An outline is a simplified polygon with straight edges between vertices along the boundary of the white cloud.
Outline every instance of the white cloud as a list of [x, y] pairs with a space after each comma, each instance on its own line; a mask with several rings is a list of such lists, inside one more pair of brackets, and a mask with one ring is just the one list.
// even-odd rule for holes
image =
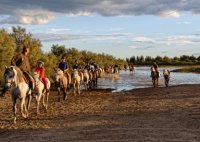
[[89, 16], [93, 15], [89, 12], [85, 11], [79, 11], [81, 12], [69, 13], [65, 14], [66, 16], [71, 17], [85, 16]]
[[31, 9], [29, 10], [16, 10], [15, 14], [8, 17], [0, 21], [0, 23], [4, 23], [19, 24], [26, 24], [28, 25], [33, 24], [37, 24], [39, 25], [48, 23], [50, 21], [55, 18], [55, 15], [51, 12], [39, 9], [35, 10], [37, 9]]
[[180, 16], [180, 12], [173, 10], [168, 10], [166, 11], [161, 11], [159, 15], [162, 17], [171, 18], [179, 18]]
[[143, 36], [137, 36], [139, 37], [134, 37], [133, 40], [135, 42], [148, 43], [154, 43], [155, 41], [155, 39]]
[[166, 38], [164, 42], [167, 44], [165, 45], [173, 45], [173, 44], [177, 45], [181, 45], [192, 44], [196, 43], [195, 40], [197, 37], [191, 36], [170, 36]]
[[134, 49], [135, 49], [139, 48], [133, 45], [129, 46], [127, 47]]
[[69, 31], [72, 29], [62, 28], [53, 28], [46, 32], [47, 33], [59, 33]]

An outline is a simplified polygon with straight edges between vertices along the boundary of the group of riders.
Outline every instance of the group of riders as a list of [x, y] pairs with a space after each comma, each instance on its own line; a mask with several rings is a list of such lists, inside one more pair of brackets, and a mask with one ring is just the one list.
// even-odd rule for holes
[[[32, 91], [33, 89], [33, 83], [34, 81], [31, 76], [31, 70], [29, 61], [28, 56], [29, 52], [29, 48], [27, 46], [23, 46], [23, 49], [21, 53], [13, 57], [11, 61], [11, 65], [19, 67], [23, 73], [25, 79], [29, 86]], [[45, 74], [45, 70], [44, 63], [45, 62], [39, 61], [37, 66], [35, 67], [34, 71], [40, 74], [40, 79], [44, 84], [45, 89], [48, 91], [49, 91], [47, 87], [47, 80], [44, 74]], [[60, 68], [69, 79], [69, 77], [70, 75], [68, 71], [69, 69], [69, 65], [67, 61], [66, 60], [66, 55], [64, 54], [61, 58], [61, 62], [59, 63], [58, 68]], [[104, 67], [105, 72], [110, 73], [119, 73], [119, 66], [116, 64], [108, 66], [106, 66]], [[85, 67], [83, 68], [86, 69], [88, 71], [95, 70], [99, 68], [97, 64], [93, 62], [94, 63], [87, 63]], [[154, 62], [151, 68], [151, 78], [154, 70], [156, 72], [158, 77], [159, 77], [159, 72], [158, 65]], [[80, 64], [79, 65], [78, 60], [75, 60], [75, 63], [72, 68], [74, 69], [72, 70], [76, 70], [80, 71], [82, 68]], [[1, 95], [0, 96], [4, 96], [7, 89], [7, 88], [4, 87]], [[129, 66], [129, 68], [133, 70], [134, 68], [133, 66]], [[163, 70], [167, 73], [169, 73], [169, 71], [167, 70]]]
[[[31, 69], [29, 61], [28, 55], [30, 51], [30, 50], [27, 46], [23, 46], [22, 52], [19, 54], [13, 57], [11, 61], [11, 65], [13, 66], [17, 66], [22, 72], [24, 76], [25, 81], [28, 83], [30, 89], [33, 91], [34, 87], [34, 81], [31, 75]], [[36, 72], [40, 75], [40, 79], [44, 84], [45, 90], [49, 91], [47, 87], [48, 86], [46, 77], [45, 76], [45, 71], [44, 62], [42, 61], [38, 61], [38, 63], [34, 70], [34, 72]], [[69, 69], [69, 65], [67, 61], [66, 60], [66, 55], [64, 54], [61, 58], [61, 60], [59, 64], [58, 63], [58, 68], [62, 70], [67, 77], [69, 78], [70, 75], [68, 71]], [[98, 67], [98, 65], [97, 64], [93, 62], [94, 63], [87, 63], [85, 67], [83, 68], [86, 69], [88, 71], [92, 71], [97, 69]], [[80, 64], [79, 65], [78, 60], [75, 60], [75, 63], [72, 68], [75, 70], [80, 71], [82, 68]], [[4, 87], [2, 92], [0, 95], [2, 97], [4, 97], [6, 92], [8, 88], [6, 88]]]

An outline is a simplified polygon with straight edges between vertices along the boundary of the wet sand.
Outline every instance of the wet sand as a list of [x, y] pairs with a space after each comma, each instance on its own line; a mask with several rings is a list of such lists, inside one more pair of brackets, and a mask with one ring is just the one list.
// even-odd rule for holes
[[68, 101], [58, 102], [56, 92], [52, 91], [49, 102], [49, 108], [47, 112], [43, 110], [42, 105], [40, 114], [36, 116], [36, 109], [35, 100], [32, 100], [30, 115], [26, 120], [18, 114], [19, 119], [15, 125], [12, 124], [12, 109], [10, 96], [8, 95], [4, 98], [0, 98], [0, 142], [6, 142], [10, 141], [19, 142], [25, 141], [30, 142], [35, 141], [39, 142], [80, 141], [134, 141], [141, 142], [145, 141], [150, 142], [200, 142], [200, 85], [179, 85], [181, 86], [176, 86], [156, 88], [146, 88], [114, 93], [109, 89], [105, 90], [100, 89], [87, 92], [83, 91], [80, 95], [74, 96], [71, 93], [68, 98]]

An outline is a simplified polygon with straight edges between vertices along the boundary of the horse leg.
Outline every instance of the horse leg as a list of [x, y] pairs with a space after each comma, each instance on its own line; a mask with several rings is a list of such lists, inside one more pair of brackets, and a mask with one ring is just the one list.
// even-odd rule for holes
[[46, 94], [46, 111], [48, 107], [48, 105], [49, 93], [48, 91]]
[[76, 83], [73, 84], [74, 91], [74, 95], [76, 95]]
[[159, 78], [157, 78], [157, 86], [159, 86]]
[[78, 94], [80, 94], [80, 83], [78, 83], [77, 86]]
[[40, 101], [42, 94], [41, 93], [37, 94], [40, 96], [38, 96], [37, 105], [37, 114], [39, 114], [39, 111]]
[[63, 95], [63, 100], [66, 100], [67, 98], [67, 88], [68, 87], [64, 88], [63, 92], [64, 96]]
[[26, 115], [24, 113], [25, 99], [25, 97], [24, 97], [19, 101], [21, 101], [20, 104], [20, 110], [22, 117], [26, 118]]
[[61, 99], [61, 92], [60, 87], [56, 88], [58, 89], [58, 100], [60, 103]]
[[42, 97], [43, 107], [46, 109], [45, 99], [46, 95], [44, 95], [48, 93], [43, 93], [41, 97]]
[[14, 119], [14, 124], [16, 124], [17, 116], [16, 118], [17, 109], [16, 104], [16, 100], [17, 98], [13, 96], [12, 97], [13, 105]]
[[29, 110], [30, 106], [30, 104], [32, 97], [33, 96], [29, 95], [27, 97], [27, 110]]

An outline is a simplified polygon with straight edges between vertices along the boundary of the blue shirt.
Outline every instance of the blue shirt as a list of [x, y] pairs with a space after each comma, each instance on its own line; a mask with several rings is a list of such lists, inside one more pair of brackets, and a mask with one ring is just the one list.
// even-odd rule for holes
[[64, 62], [60, 62], [59, 64], [59, 68], [64, 71], [66, 69], [68, 69], [68, 63]]

